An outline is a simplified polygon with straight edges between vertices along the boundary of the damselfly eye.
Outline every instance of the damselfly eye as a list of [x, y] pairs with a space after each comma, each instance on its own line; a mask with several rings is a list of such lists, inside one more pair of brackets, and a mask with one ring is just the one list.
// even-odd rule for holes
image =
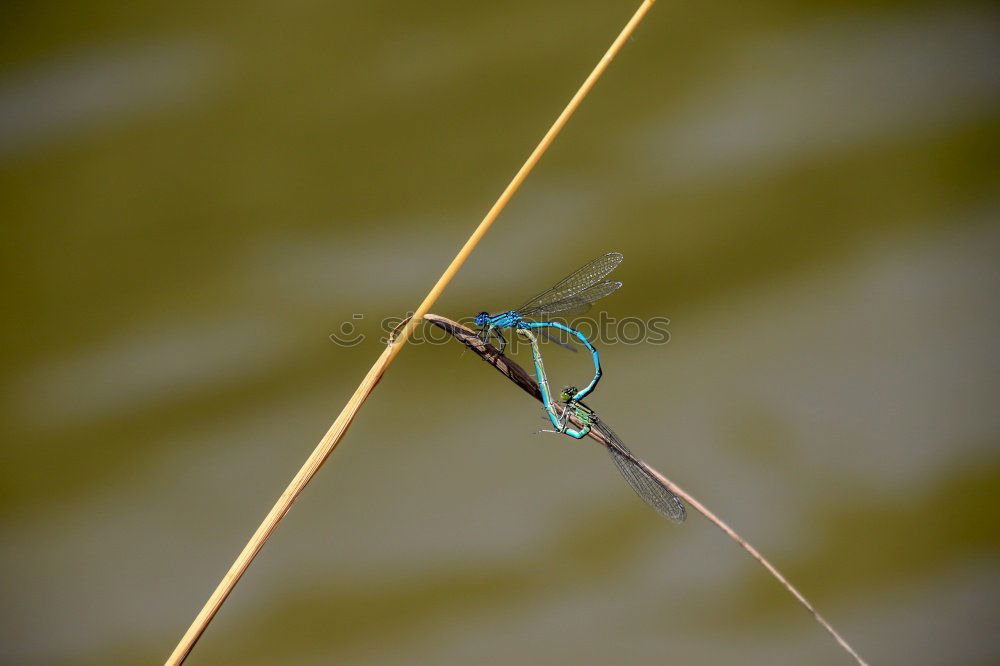
[[577, 388], [573, 386], [568, 386], [563, 389], [560, 396], [561, 401], [566, 402], [570, 401], [578, 392]]

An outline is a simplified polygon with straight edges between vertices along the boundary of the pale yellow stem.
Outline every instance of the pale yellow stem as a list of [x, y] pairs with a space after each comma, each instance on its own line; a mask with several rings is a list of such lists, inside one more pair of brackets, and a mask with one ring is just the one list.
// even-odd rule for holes
[[644, 0], [632, 17], [531, 154], [417, 309], [394, 343], [388, 346], [376, 361], [337, 418], [272, 508], [218, 585], [166, 661], [166, 666], [175, 666], [183, 662], [282, 518], [340, 441], [356, 414], [412, 332], [452, 279], [583, 100], [656, 0]]

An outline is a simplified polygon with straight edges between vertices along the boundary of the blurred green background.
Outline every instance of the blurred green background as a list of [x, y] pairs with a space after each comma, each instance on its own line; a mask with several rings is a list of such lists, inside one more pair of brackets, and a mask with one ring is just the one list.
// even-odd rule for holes
[[[638, 2], [302, 2], [16, 2], [5, 5], [0, 52], [0, 231], [4, 293], [2, 428], [2, 660], [12, 665], [160, 663], [381, 350], [378, 321], [414, 308], [633, 10]], [[770, 557], [873, 664], [999, 664], [1000, 416], [997, 404], [1000, 271], [1000, 13], [992, 3], [835, 2], [673, 3], [662, 0], [433, 310], [454, 318], [516, 305], [594, 255], [620, 249], [624, 288], [604, 304], [611, 316], [670, 317], [669, 345], [601, 345], [606, 376], [592, 403], [632, 448], [705, 502]], [[635, 498], [598, 446], [533, 432], [544, 425], [537, 406], [454, 343], [402, 352], [330, 461], [290, 513], [196, 648], [189, 664], [851, 663], [846, 655], [758, 565], [697, 514], [681, 527], [669, 525]], [[589, 361], [553, 347], [546, 356], [555, 383], [584, 381]], [[355, 347], [338, 347], [327, 338], [348, 321], [367, 337]]]

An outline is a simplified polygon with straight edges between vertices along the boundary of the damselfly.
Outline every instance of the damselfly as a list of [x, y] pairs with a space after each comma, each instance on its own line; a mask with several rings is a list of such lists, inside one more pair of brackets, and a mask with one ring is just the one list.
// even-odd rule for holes
[[[683, 522], [687, 516], [684, 502], [664, 484], [650, 469], [648, 465], [629, 451], [607, 424], [600, 420], [596, 413], [584, 403], [573, 398], [578, 392], [575, 387], [567, 387], [562, 390], [560, 398], [564, 405], [561, 415], [557, 413], [555, 405], [551, 398], [550, 388], [536, 338], [530, 330], [519, 329], [518, 333], [524, 336], [530, 343], [538, 383], [547, 415], [556, 431], [578, 439], [585, 437], [594, 429], [603, 441], [615, 465], [623, 477], [640, 497], [660, 514], [678, 523]], [[569, 415], [574, 415], [581, 425], [579, 430], [569, 427]]]
[[[503, 328], [524, 329], [536, 329], [553, 328], [572, 334], [591, 352], [596, 373], [590, 383], [572, 397], [576, 400], [580, 400], [592, 392], [601, 378], [602, 371], [597, 351], [588, 339], [580, 331], [558, 322], [544, 321], [549, 317], [556, 314], [568, 315], [579, 314], [589, 309], [592, 303], [612, 293], [621, 286], [622, 282], [604, 279], [621, 263], [623, 257], [620, 253], [610, 252], [588, 263], [545, 291], [531, 299], [519, 308], [494, 315], [484, 311], [475, 316], [475, 324], [480, 327], [480, 337], [487, 343], [492, 335], [496, 335], [499, 342], [499, 349], [502, 354], [507, 343], [502, 333]], [[530, 321], [525, 318], [537, 319], [541, 321]]]

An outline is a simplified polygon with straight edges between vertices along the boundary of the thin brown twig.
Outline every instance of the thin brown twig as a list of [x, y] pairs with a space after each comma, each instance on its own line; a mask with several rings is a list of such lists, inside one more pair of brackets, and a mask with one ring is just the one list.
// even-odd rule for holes
[[[646, 467], [668, 488], [720, 529], [755, 559], [776, 579], [811, 613], [814, 618], [860, 666], [868, 666], [862, 658], [799, 591], [765, 558], [751, 544], [689, 493], [647, 463]], [[542, 396], [535, 379], [516, 362], [501, 354], [496, 348], [480, 339], [475, 332], [449, 319], [434, 314], [425, 314], [424, 319], [444, 330], [471, 350], [532, 397], [541, 402]], [[599, 423], [590, 430], [589, 437], [607, 446], [608, 440], [599, 430]], [[578, 429], [584, 425], [574, 415], [569, 416]]]
[[643, 19], [656, 0], [642, 0], [641, 4], [570, 100], [469, 238], [415, 311], [414, 319], [400, 331], [397, 339], [383, 351], [331, 426], [285, 489], [196, 616], [166, 661], [166, 666], [177, 666], [183, 662], [289, 509], [342, 439], [357, 413], [411, 334], [414, 326], [429, 310], [508, 203]]

